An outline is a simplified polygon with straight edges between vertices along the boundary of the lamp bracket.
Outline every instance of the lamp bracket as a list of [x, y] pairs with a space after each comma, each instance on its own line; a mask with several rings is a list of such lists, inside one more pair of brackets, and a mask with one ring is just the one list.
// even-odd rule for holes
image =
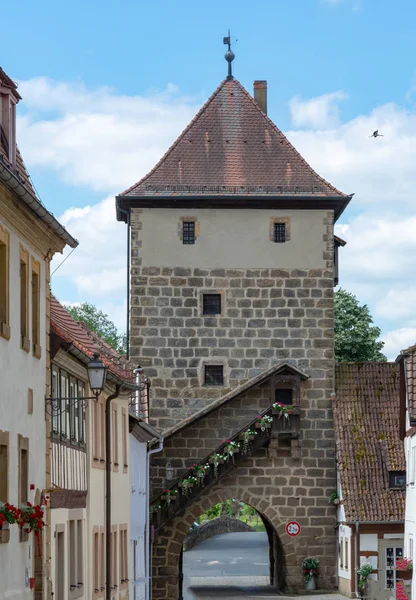
[[[87, 397], [73, 397], [51, 398], [45, 398], [45, 412], [50, 416], [59, 416], [68, 411], [67, 403], [69, 400], [69, 404], [80, 405], [80, 403], [85, 410], [88, 406], [88, 401], [93, 400], [97, 401], [99, 395], [98, 392], [95, 396]], [[65, 404], [62, 408], [62, 403], [63, 401]]]

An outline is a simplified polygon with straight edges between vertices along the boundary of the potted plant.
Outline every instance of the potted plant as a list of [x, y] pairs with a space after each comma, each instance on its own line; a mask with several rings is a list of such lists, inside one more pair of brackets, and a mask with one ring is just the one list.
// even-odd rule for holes
[[413, 564], [412, 560], [404, 557], [396, 560], [396, 570], [398, 579], [407, 580], [411, 580], [412, 578]]
[[257, 419], [256, 424], [256, 428], [262, 429], [260, 430], [263, 432], [267, 431], [265, 430], [271, 427], [273, 420], [271, 416], [266, 415], [264, 416], [258, 416]]
[[291, 405], [283, 405], [282, 403], [278, 402], [272, 405], [273, 410], [275, 414], [279, 417], [277, 418], [282, 419], [283, 427], [285, 428], [289, 422], [290, 418], [290, 414], [292, 413], [294, 407]]
[[246, 455], [247, 454], [249, 453], [250, 449], [250, 442], [254, 440], [257, 433], [256, 431], [248, 429], [247, 431], [241, 432], [239, 436], [242, 441], [242, 454]]
[[305, 586], [305, 589], [310, 590], [316, 590], [316, 580], [318, 575], [319, 559], [314, 557], [306, 557], [302, 563]]
[[340, 500], [337, 492], [335, 490], [330, 496], [328, 500], [329, 503], [333, 503], [334, 505], [338, 505], [340, 502]]
[[226, 440], [225, 443], [224, 450], [224, 454], [227, 460], [230, 456], [234, 462], [234, 456], [235, 454], [240, 452], [240, 447], [239, 443], [234, 441]]
[[217, 477], [218, 475], [218, 468], [219, 464], [223, 464], [225, 460], [225, 458], [223, 454], [217, 453], [213, 453], [209, 458], [209, 463], [214, 465], [214, 476]]
[[368, 578], [373, 569], [372, 564], [368, 563], [363, 563], [357, 571], [358, 576], [359, 574], [358, 589], [362, 598], [365, 594]]
[[202, 487], [207, 472], [210, 468], [208, 464], [202, 465], [198, 464], [194, 464], [191, 468], [192, 469], [198, 485]]
[[150, 519], [152, 520], [159, 509], [161, 509], [161, 505], [151, 504], [149, 507], [149, 511]]
[[190, 476], [186, 478], [185, 478], [180, 481], [179, 480], [178, 486], [182, 489], [182, 493], [185, 497], [189, 496], [191, 490], [197, 482], [196, 478], [194, 476]]
[[166, 505], [169, 506], [171, 502], [176, 500], [178, 492], [175, 490], [163, 489], [162, 491], [161, 500], [165, 501]]

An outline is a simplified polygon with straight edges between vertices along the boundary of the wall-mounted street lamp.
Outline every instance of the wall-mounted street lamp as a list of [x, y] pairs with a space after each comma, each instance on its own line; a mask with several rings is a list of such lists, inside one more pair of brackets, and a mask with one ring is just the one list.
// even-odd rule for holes
[[50, 416], [59, 415], [66, 411], [66, 401], [73, 402], [75, 404], [82, 403], [85, 409], [88, 405], [88, 400], [93, 400], [98, 401], [98, 396], [100, 395], [104, 388], [107, 372], [107, 368], [102, 361], [99, 360], [99, 353], [95, 352], [93, 357], [89, 362], [87, 366], [87, 370], [89, 386], [94, 396], [88, 397], [53, 398], [45, 398], [45, 410]]
[[169, 461], [166, 465], [165, 470], [165, 476], [166, 482], [170, 482], [174, 480], [174, 477], [175, 471], [170, 462]]

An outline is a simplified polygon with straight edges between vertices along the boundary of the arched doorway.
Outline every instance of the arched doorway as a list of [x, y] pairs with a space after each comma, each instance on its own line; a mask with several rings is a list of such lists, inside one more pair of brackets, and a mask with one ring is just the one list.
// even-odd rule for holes
[[202, 497], [187, 509], [185, 514], [176, 517], [154, 536], [153, 553], [152, 585], [154, 598], [170, 600], [182, 600], [193, 597], [184, 595], [187, 580], [183, 577], [186, 566], [186, 560], [183, 553], [183, 543], [193, 523], [215, 504], [224, 503], [231, 497], [241, 499], [244, 504], [252, 507], [258, 514], [259, 522], [264, 524], [265, 554], [265, 574], [267, 578], [265, 585], [272, 586], [276, 592], [284, 593], [288, 590], [287, 581], [285, 552], [280, 537], [285, 529], [278, 515], [276, 509], [267, 499], [250, 494], [241, 489], [237, 489], [215, 486], [210, 494]]
[[284, 552], [279, 538], [270, 520], [245, 502], [232, 498], [221, 504], [214, 505], [194, 522], [184, 541], [180, 561], [180, 581], [179, 600], [199, 599], [199, 594], [211, 594], [215, 597], [219, 594], [242, 593], [253, 589], [261, 591], [272, 587], [282, 591], [286, 589], [286, 566]]

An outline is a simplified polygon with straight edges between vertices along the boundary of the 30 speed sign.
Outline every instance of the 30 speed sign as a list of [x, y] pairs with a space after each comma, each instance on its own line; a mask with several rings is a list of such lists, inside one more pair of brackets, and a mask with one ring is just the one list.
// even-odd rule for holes
[[286, 532], [289, 536], [294, 537], [300, 534], [301, 530], [301, 527], [299, 523], [295, 521], [291, 521], [287, 523], [286, 528]]

